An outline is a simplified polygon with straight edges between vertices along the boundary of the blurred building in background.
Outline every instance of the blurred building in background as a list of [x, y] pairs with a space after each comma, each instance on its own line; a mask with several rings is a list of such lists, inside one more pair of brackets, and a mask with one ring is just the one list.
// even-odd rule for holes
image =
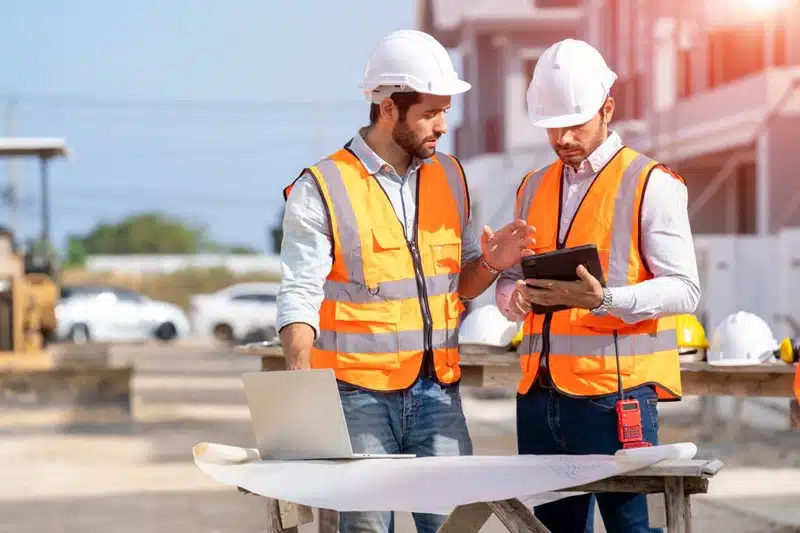
[[[800, 188], [796, 185], [800, 156], [800, 2], [794, 0], [566, 0], [418, 0], [418, 26], [463, 56], [462, 76], [474, 86], [463, 99], [463, 121], [450, 135], [455, 135], [455, 154], [462, 159], [471, 187], [477, 230], [484, 223], [496, 228], [510, 221], [516, 188], [527, 171], [548, 164], [554, 157], [543, 132], [530, 126], [527, 116], [526, 93], [539, 54], [554, 41], [570, 37], [585, 39], [597, 47], [620, 77], [612, 91], [617, 103], [613, 126], [627, 144], [673, 167], [686, 177], [704, 295], [698, 314], [712, 324], [735, 309], [750, 309], [787, 334], [780, 317], [800, 315], [800, 279], [794, 281], [800, 256], [794, 253], [800, 234]], [[483, 294], [477, 305], [493, 302], [493, 289]]]
[[800, 195], [795, 184], [795, 170], [800, 164], [800, 152], [795, 148], [800, 127], [800, 6], [796, 0], [712, 0], [705, 2], [654, 0], [595, 0], [586, 2], [585, 38], [600, 49], [620, 77], [616, 87], [617, 121], [636, 124], [645, 135], [641, 146], [653, 157], [669, 164], [685, 175], [690, 192], [690, 209], [694, 231], [699, 234], [770, 234], [783, 227], [800, 223]]
[[[543, 131], [533, 127], [527, 117], [526, 91], [539, 55], [552, 43], [568, 37], [578, 38], [582, 36], [585, 22], [585, 11], [582, 0], [461, 0], [419, 0], [418, 5], [418, 28], [434, 36], [446, 47], [457, 50], [462, 59], [461, 75], [473, 86], [463, 97], [461, 124], [456, 128], [451, 128], [448, 134], [454, 136], [454, 154], [461, 159], [469, 182], [476, 231], [486, 223], [495, 229], [509, 222], [512, 216], [516, 190], [524, 174], [534, 168], [547, 164], [554, 156]], [[493, 302], [495, 292], [490, 288], [474, 303], [478, 306]]]

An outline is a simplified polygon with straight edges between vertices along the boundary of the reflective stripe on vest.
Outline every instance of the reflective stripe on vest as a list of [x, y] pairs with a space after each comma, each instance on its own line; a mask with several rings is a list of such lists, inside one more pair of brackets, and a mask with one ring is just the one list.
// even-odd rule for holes
[[[453, 383], [460, 378], [458, 347], [458, 323], [463, 306], [458, 296], [458, 283], [461, 266], [461, 236], [469, 214], [468, 192], [460, 164], [451, 156], [439, 154], [424, 162], [417, 177], [417, 209], [416, 238], [406, 239], [404, 228], [384, 190], [352, 152], [342, 149], [307, 170], [314, 180], [327, 209], [333, 254], [332, 269], [323, 286], [324, 297], [320, 309], [320, 333], [313, 345], [311, 357], [313, 368], [333, 368], [338, 379], [372, 390], [399, 390], [411, 386], [419, 375], [426, 347], [432, 352], [435, 376], [444, 383]], [[284, 190], [287, 199], [291, 185]]]
[[[596, 316], [584, 309], [572, 309], [553, 313], [550, 317], [527, 315], [523, 329], [523, 339], [518, 349], [523, 375], [517, 391], [524, 394], [531, 388], [538, 371], [540, 352], [548, 347], [547, 364], [555, 387], [567, 394], [582, 397], [606, 395], [617, 391], [617, 365], [613, 331], [617, 330], [617, 345], [619, 352], [619, 368], [625, 390], [644, 384], [654, 384], [661, 399], [677, 399], [681, 393], [675, 317], [646, 320], [630, 325], [611, 316]], [[644, 155], [626, 147], [620, 150], [598, 174], [586, 193], [568, 229], [563, 247], [572, 247], [591, 243], [597, 245], [607, 284], [611, 287], [633, 285], [651, 277], [640, 251], [640, 228], [641, 204], [649, 174], [658, 166], [679, 180], [683, 179]], [[535, 253], [543, 253], [561, 247], [558, 242], [563, 164], [559, 161], [525, 176], [517, 193], [517, 215], [537, 228]]]

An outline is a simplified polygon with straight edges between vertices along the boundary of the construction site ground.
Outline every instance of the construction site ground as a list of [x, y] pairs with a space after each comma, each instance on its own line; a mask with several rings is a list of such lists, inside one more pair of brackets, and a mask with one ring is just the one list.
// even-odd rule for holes
[[[134, 423], [128, 427], [97, 427], [94, 431], [69, 434], [49, 432], [40, 427], [0, 426], [0, 532], [16, 533], [254, 533], [264, 531], [264, 500], [215, 483], [199, 471], [192, 462], [191, 447], [200, 440], [252, 447], [253, 441], [239, 376], [242, 372], [258, 369], [259, 361], [199, 342], [188, 342], [173, 346], [149, 345], [114, 348], [114, 359], [135, 363], [134, 394]], [[788, 400], [746, 402], [743, 425], [733, 442], [719, 426], [719, 444], [700, 445], [701, 455], [718, 457], [726, 463], [722, 472], [712, 480], [710, 494], [693, 498], [693, 519], [695, 530], [703, 533], [799, 533], [800, 523], [800, 433], [788, 430]], [[513, 397], [488, 395], [483, 391], [465, 390], [465, 407], [476, 451], [481, 454], [516, 454]], [[680, 404], [662, 405], [661, 434], [663, 442], [695, 441], [699, 433], [698, 400], [690, 397]], [[414, 532], [411, 516], [401, 513], [398, 518], [398, 533]], [[494, 517], [482, 530], [487, 533], [506, 531]], [[604, 532], [598, 512], [596, 532]], [[315, 531], [314, 526], [302, 526], [301, 533]], [[725, 400], [721, 408], [731, 410], [731, 402]]]

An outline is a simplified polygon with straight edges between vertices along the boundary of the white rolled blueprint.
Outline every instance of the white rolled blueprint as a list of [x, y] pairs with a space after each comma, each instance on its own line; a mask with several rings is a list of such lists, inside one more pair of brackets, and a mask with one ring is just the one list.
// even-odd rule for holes
[[576, 456], [572, 455], [536, 456], [532, 455], [384, 458], [369, 458], [338, 460], [260, 460], [258, 450], [211, 443], [200, 443], [193, 447], [194, 463], [216, 482], [234, 487], [240, 487], [258, 495], [315, 507], [343, 511], [389, 510], [449, 514], [457, 505], [517, 498], [530, 506], [574, 495], [561, 491], [649, 466], [662, 460], [692, 459], [698, 450], [691, 442], [622, 451], [615, 456], [603, 455]]

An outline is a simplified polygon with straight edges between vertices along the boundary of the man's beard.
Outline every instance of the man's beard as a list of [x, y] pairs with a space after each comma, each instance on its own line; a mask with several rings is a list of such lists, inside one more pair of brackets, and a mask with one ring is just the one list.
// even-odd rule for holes
[[[592, 154], [595, 149], [601, 145], [605, 138], [604, 134], [602, 130], [598, 130], [596, 137], [587, 145], [591, 148], [586, 148], [580, 144], [566, 145], [560, 145], [556, 144], [552, 146], [558, 156], [565, 164], [573, 167], [577, 167], [587, 158]], [[578, 150], [577, 154], [563, 155], [562, 152], [568, 152], [571, 150]]]
[[576, 167], [580, 165], [586, 157], [586, 155], [580, 147], [576, 147], [581, 151], [575, 155], [564, 156], [561, 152], [564, 148], [560, 147], [555, 149], [558, 156], [562, 161], [565, 165]]
[[432, 148], [426, 148], [424, 143], [434, 140], [438, 140], [438, 135], [432, 136], [422, 139], [410, 129], [405, 121], [398, 121], [392, 132], [392, 137], [396, 144], [402, 148], [407, 153], [411, 156], [421, 159], [425, 159], [434, 155], [435, 151], [435, 146]]

